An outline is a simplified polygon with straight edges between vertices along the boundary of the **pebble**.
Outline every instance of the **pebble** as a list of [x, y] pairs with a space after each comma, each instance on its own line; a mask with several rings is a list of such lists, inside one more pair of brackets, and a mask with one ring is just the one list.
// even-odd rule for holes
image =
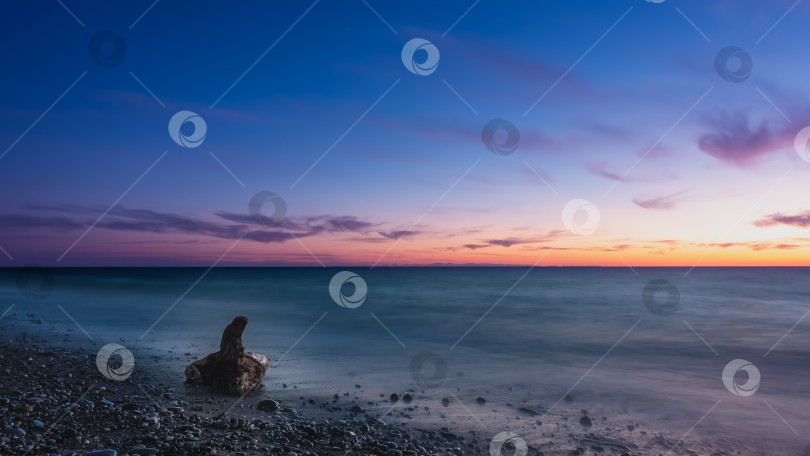
[[[13, 388], [4, 389], [0, 398], [0, 454], [36, 454], [94, 456], [146, 456], [151, 455], [194, 456], [255, 455], [259, 454], [309, 456], [352, 453], [398, 456], [424, 456], [428, 455], [461, 456], [474, 453], [488, 443], [444, 429], [447, 434], [436, 431], [421, 432], [400, 424], [392, 425], [366, 414], [378, 413], [379, 402], [369, 402], [370, 412], [360, 406], [367, 398], [356, 398], [340, 408], [324, 407], [313, 416], [305, 409], [282, 407], [278, 400], [258, 400], [253, 411], [231, 412], [229, 398], [203, 395], [193, 387], [180, 385], [155, 373], [150, 380], [149, 396], [165, 398], [165, 410], [152, 406], [137, 385], [122, 381], [92, 388], [87, 375], [96, 368], [85, 359], [94, 360], [96, 354], [62, 349], [45, 357], [35, 345], [0, 341], [0, 374], [7, 367], [18, 373], [20, 360], [29, 360], [30, 370], [18, 378]], [[51, 432], [42, 440], [22, 438], [26, 427], [32, 433], [42, 434], [42, 423], [55, 423]], [[395, 393], [388, 396], [392, 402], [415, 402], [415, 393], [401, 395]], [[256, 410], [275, 412], [265, 416]], [[407, 408], [410, 413], [424, 408]], [[89, 450], [107, 445], [113, 448]], [[66, 420], [57, 421], [64, 413]], [[449, 398], [442, 403], [449, 407]]]
[[481, 406], [485, 405], [487, 401], [483, 398], [482, 397], [478, 397], [477, 399], [476, 397], [476, 403]]
[[98, 450], [89, 452], [84, 455], [85, 456], [115, 456], [117, 455], [117, 451], [112, 449], [101, 449], [103, 450]]
[[257, 410], [268, 412], [272, 412], [278, 410], [280, 406], [279, 402], [272, 400], [263, 400], [257, 404]]
[[8, 434], [24, 436], [27, 433], [21, 428], [16, 427], [8, 425], [4, 427], [4, 432]]

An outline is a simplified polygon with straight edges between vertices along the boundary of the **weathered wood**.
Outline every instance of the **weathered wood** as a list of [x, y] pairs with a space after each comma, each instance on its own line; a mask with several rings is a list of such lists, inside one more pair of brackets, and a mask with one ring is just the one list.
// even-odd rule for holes
[[243, 316], [238, 316], [226, 327], [222, 335], [220, 350], [190, 364], [185, 370], [186, 382], [195, 385], [206, 385], [219, 392], [239, 396], [260, 387], [265, 374], [268, 368], [268, 359], [262, 355], [246, 352], [242, 340], [242, 334], [249, 320]]

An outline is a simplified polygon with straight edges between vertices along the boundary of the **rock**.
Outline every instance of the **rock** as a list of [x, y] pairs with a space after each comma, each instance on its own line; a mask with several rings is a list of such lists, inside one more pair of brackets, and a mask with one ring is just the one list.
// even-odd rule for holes
[[547, 413], [544, 409], [541, 411], [536, 410], [525, 407], [518, 408], [518, 412], [531, 416], [535, 416]]
[[135, 448], [128, 450], [128, 451], [130, 455], [149, 455], [158, 454], [160, 450], [153, 448]]
[[262, 411], [268, 412], [272, 412], [279, 409], [280, 405], [277, 401], [273, 400], [263, 400], [257, 404], [257, 410]]
[[478, 397], [476, 400], [476, 403], [481, 406], [485, 405], [487, 401], [483, 398], [482, 397]]
[[587, 428], [591, 427], [593, 424], [591, 419], [587, 416], [583, 416], [580, 420], [580, 425]]
[[448, 398], [443, 398], [441, 402], [444, 407], [448, 407], [450, 402]]
[[405, 394], [402, 398], [403, 402], [407, 404], [408, 403], [412, 402], [413, 399], [411, 395], [409, 394]]
[[212, 426], [219, 429], [223, 429], [227, 428], [228, 424], [225, 420], [220, 419], [212, 423]]
[[261, 386], [264, 377], [269, 365], [266, 356], [246, 352], [242, 342], [242, 334], [248, 322], [247, 318], [243, 316], [238, 316], [224, 329], [221, 340], [220, 350], [190, 364], [185, 370], [186, 382], [190, 384], [208, 386], [219, 392], [240, 396]]
[[86, 453], [85, 454], [84, 456], [116, 456], [117, 454], [116, 450], [110, 449], [103, 449], [101, 450], [97, 450]]
[[26, 435], [26, 431], [20, 428], [8, 425], [4, 427], [4, 433], [8, 434], [24, 436], [24, 435]]
[[392, 393], [390, 397], [390, 401], [392, 402], [396, 402], [399, 401], [399, 397], [396, 393]]

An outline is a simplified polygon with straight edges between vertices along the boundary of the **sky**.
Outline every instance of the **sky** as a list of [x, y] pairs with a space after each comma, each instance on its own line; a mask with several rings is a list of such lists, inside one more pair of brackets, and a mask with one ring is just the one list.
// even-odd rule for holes
[[186, 1], [83, 2], [46, 0], [2, 5], [0, 58], [4, 63], [0, 99], [0, 266], [46, 265], [55, 266], [365, 265], [711, 266], [810, 265], [810, 166], [803, 129], [810, 124], [808, 72], [810, 3], [787, 0], [646, 0], [496, 2], [489, 0], [427, 2], [370, 0], [206, 3]]

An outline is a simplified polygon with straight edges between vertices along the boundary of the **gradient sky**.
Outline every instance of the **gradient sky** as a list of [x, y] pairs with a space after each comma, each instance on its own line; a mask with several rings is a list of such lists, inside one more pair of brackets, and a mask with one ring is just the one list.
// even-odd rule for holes
[[[0, 265], [211, 265], [308, 265], [518, 264], [523, 265], [810, 265], [809, 163], [796, 154], [793, 138], [810, 123], [808, 72], [810, 4], [786, 0], [667, 0], [657, 4], [643, 0], [514, 2], [313, 1], [210, 3], [183, 1], [82, 2], [41, 1], [2, 5], [0, 57], [4, 64], [0, 97], [0, 233]], [[194, 111], [207, 122], [207, 136], [199, 148], [183, 148], [169, 137], [168, 120], [180, 110]], [[401, 62], [402, 47], [413, 38], [429, 39], [440, 51], [439, 67], [430, 75], [411, 74]], [[519, 147], [510, 155], [489, 152], [481, 140], [483, 126], [496, 117], [510, 121], [520, 132]], [[754, 61], [750, 77], [740, 84], [722, 79], [715, 68], [715, 55], [728, 45], [740, 47]], [[286, 218], [277, 226], [260, 226], [249, 216], [248, 203], [260, 191], [276, 192], [287, 204]], [[92, 36], [103, 30], [115, 32], [127, 44], [124, 60], [113, 68], [96, 63], [87, 48]], [[598, 229], [590, 234], [573, 234], [563, 219], [563, 208], [573, 199], [589, 200], [599, 211]], [[586, 212], [576, 211], [572, 224], [587, 227]], [[274, 209], [270, 201], [261, 208], [268, 217]]]

